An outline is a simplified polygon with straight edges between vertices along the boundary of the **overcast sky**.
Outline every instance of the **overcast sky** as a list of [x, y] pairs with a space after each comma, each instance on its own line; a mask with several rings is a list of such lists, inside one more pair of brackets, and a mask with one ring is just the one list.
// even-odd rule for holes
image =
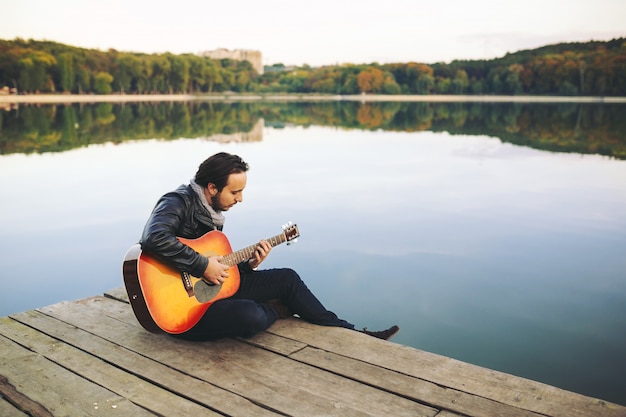
[[53, 41], [80, 47], [151, 53], [193, 53], [220, 48], [261, 50], [265, 66], [277, 63], [314, 66], [347, 63], [380, 63], [416, 61], [424, 63], [449, 62], [455, 59], [490, 59], [523, 49], [530, 49], [554, 43], [611, 39], [626, 36], [626, 0], [533, 0], [517, 1], [495, 0], [429, 0], [320, 0], [305, 2], [278, 0], [182, 0], [174, 1], [152, 0], [0, 0], [0, 39], [20, 38]]

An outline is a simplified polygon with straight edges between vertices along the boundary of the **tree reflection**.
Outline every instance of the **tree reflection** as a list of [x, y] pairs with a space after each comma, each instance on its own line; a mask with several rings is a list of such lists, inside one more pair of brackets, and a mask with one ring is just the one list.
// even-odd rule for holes
[[0, 113], [0, 154], [58, 152], [93, 144], [148, 139], [174, 140], [181, 138], [207, 138], [215, 140], [261, 140], [260, 126], [311, 125], [339, 127], [353, 129], [413, 132], [428, 131], [467, 135], [486, 135], [500, 138], [504, 142], [550, 151], [605, 155], [626, 160], [626, 105], [615, 104], [439, 103], [418, 102], [412, 103], [388, 102], [363, 103], [353, 102], [290, 103], [260, 102], [251, 103], [201, 102], [179, 103], [159, 102], [160, 103], [44, 105], [22, 106]]

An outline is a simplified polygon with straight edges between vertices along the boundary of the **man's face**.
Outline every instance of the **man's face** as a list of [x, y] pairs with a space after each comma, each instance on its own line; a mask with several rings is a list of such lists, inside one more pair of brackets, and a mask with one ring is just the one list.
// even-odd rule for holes
[[[245, 171], [240, 173], [234, 173], [229, 175], [226, 186], [219, 192], [211, 197], [211, 206], [216, 210], [227, 211], [236, 204], [243, 201], [243, 191], [246, 185], [247, 177]], [[213, 184], [209, 184], [209, 192], [211, 192], [211, 187], [215, 187]]]

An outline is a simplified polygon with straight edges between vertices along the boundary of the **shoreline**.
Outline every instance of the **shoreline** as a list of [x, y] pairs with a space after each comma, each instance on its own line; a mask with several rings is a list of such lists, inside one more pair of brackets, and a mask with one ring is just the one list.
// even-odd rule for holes
[[291, 102], [300, 101], [349, 101], [372, 102], [469, 102], [550, 103], [626, 103], [626, 97], [582, 96], [527, 96], [464, 95], [346, 95], [298, 94], [243, 94], [221, 93], [219, 94], [150, 94], [146, 95], [124, 94], [97, 95], [87, 94], [82, 95], [70, 94], [40, 94], [18, 95], [0, 95], [0, 103], [13, 104], [58, 104], [81, 103], [100, 103], [104, 102], [119, 103], [142, 102], [180, 102], [203, 101], [224, 101], [228, 102], [245, 101], [287, 101]]

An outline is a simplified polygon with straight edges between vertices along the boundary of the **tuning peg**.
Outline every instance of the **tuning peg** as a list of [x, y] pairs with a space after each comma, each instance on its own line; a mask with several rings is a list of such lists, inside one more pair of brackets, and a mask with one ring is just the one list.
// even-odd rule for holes
[[289, 241], [286, 243], [288, 246], [292, 244], [294, 244], [298, 242], [298, 241], [297, 237], [296, 239], [294, 239], [290, 241]]
[[294, 224], [290, 221], [289, 220], [286, 224], [282, 225], [282, 229], [284, 230], [292, 226]]

